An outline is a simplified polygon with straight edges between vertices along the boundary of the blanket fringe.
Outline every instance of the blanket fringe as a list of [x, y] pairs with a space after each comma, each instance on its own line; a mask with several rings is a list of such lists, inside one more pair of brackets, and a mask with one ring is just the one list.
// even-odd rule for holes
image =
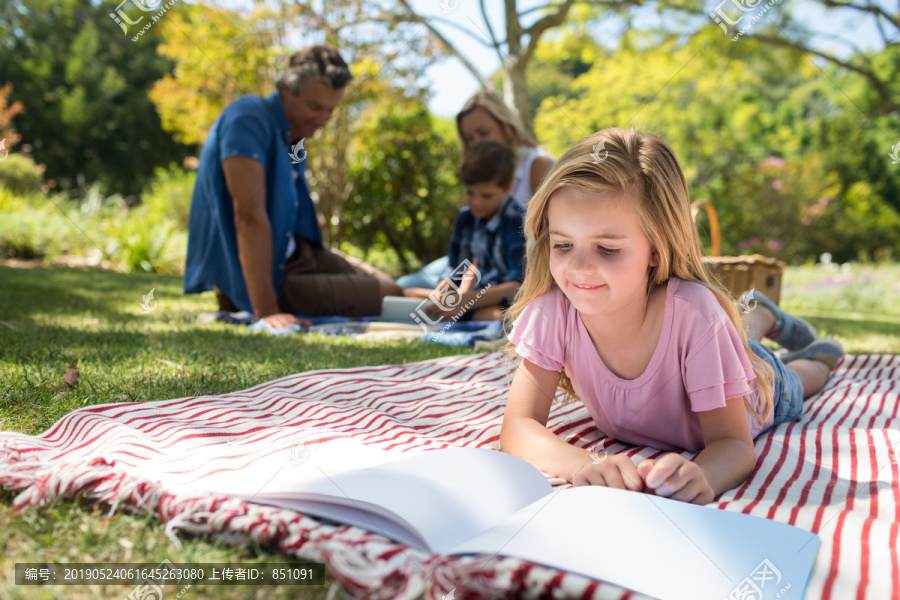
[[177, 548], [181, 548], [179, 534], [223, 536], [234, 545], [251, 540], [262, 546], [274, 546], [280, 551], [304, 560], [327, 563], [331, 574], [341, 590], [352, 597], [377, 600], [454, 599], [487, 599], [508, 597], [511, 591], [521, 587], [517, 561], [496, 557], [486, 563], [483, 557], [452, 557], [436, 555], [400, 545], [357, 528], [319, 521], [290, 510], [255, 504], [225, 496], [199, 495], [192, 491], [167, 490], [159, 481], [138, 477], [116, 470], [114, 461], [95, 458], [86, 464], [54, 462], [51, 466], [36, 460], [29, 460], [4, 440], [5, 461], [0, 462], [0, 478], [7, 490], [19, 491], [14, 500], [14, 510], [20, 511], [32, 506], [44, 506], [63, 500], [83, 497], [109, 506], [109, 515], [124, 511], [140, 514], [155, 514], [165, 526], [165, 533]]
[[365, 554], [347, 541], [359, 542], [367, 533], [352, 527], [327, 525], [293, 511], [254, 504], [228, 497], [209, 495], [180, 495], [165, 489], [159, 482], [130, 475], [114, 470], [115, 464], [98, 457], [86, 464], [55, 464], [51, 467], [36, 461], [24, 461], [14, 448], [0, 466], [0, 476], [6, 489], [19, 491], [12, 504], [17, 512], [32, 506], [46, 506], [59, 501], [83, 497], [109, 506], [109, 516], [123, 510], [139, 514], [156, 514], [165, 526], [165, 533], [177, 548], [183, 547], [178, 534], [225, 536], [230, 543], [252, 540], [261, 546], [276, 546], [280, 550], [307, 560], [327, 562], [333, 576], [344, 591], [355, 597], [382, 599], [414, 600], [433, 588], [429, 583], [434, 557], [411, 548], [402, 547], [387, 540], [374, 553], [370, 542]]

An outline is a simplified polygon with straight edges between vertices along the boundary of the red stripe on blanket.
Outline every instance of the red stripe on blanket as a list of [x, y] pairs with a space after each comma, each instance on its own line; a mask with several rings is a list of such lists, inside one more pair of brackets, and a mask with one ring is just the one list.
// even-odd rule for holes
[[[633, 596], [612, 586], [507, 558], [433, 557], [352, 527], [333, 527], [292, 512], [224, 498], [171, 492], [154, 480], [140, 478], [147, 464], [161, 470], [163, 480], [203, 476], [234, 469], [263, 457], [285, 452], [301, 440], [310, 447], [349, 438], [394, 453], [451, 446], [497, 447], [507, 391], [507, 360], [498, 356], [469, 355], [405, 365], [301, 373], [221, 396], [199, 396], [161, 402], [122, 403], [90, 407], [67, 415], [39, 437], [0, 433], [0, 443], [12, 450], [12, 459], [0, 464], [0, 483], [19, 491], [16, 507], [84, 494], [96, 500], [156, 512], [172, 532], [239, 533], [299, 556], [329, 558], [334, 576], [349, 589], [374, 598], [411, 598], [415, 590], [426, 590], [426, 597], [438, 598], [451, 590], [443, 584], [458, 581], [457, 597], [521, 595], [623, 600]], [[805, 403], [802, 421], [781, 426], [757, 440], [758, 461], [747, 482], [719, 497], [716, 507], [789, 522], [820, 534], [822, 543], [807, 594], [808, 598], [900, 598], [897, 545], [900, 534], [900, 434], [898, 388], [900, 356], [847, 356], [824, 391]], [[581, 403], [553, 404], [547, 428], [576, 446], [628, 456], [636, 462], [666, 454], [650, 448], [624, 445], [600, 434]], [[477, 593], [476, 581], [492, 591]]]

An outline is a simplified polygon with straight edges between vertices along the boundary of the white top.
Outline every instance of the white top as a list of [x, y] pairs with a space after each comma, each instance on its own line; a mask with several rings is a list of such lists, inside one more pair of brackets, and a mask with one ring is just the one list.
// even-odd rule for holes
[[531, 186], [531, 167], [534, 160], [540, 156], [545, 156], [553, 159], [554, 157], [545, 150], [541, 148], [537, 147], [520, 146], [518, 150], [518, 160], [516, 170], [514, 174], [513, 187], [511, 194], [516, 201], [525, 208], [533, 195], [534, 191]]

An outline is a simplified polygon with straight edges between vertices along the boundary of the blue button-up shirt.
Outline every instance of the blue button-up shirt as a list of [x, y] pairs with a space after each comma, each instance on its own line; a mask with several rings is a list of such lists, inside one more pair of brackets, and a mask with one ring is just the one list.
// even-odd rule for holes
[[294, 233], [320, 247], [322, 238], [305, 175], [306, 161], [303, 150], [295, 154], [301, 161], [292, 161], [289, 126], [278, 91], [265, 97], [243, 96], [225, 108], [213, 124], [202, 150], [191, 205], [184, 282], [184, 293], [198, 293], [210, 290], [214, 285], [221, 290], [242, 310], [252, 311], [250, 301], [238, 256], [233, 200], [227, 188], [222, 161], [230, 156], [242, 156], [259, 162], [265, 168], [266, 210], [271, 226], [273, 259], [272, 274], [276, 292], [280, 289], [288, 243]]
[[503, 202], [496, 213], [488, 220], [476, 218], [467, 207], [460, 209], [451, 238], [448, 255], [449, 264], [444, 276], [449, 277], [459, 286], [464, 269], [458, 267], [464, 259], [478, 259], [477, 266], [481, 279], [475, 284], [476, 290], [510, 281], [522, 281], [524, 276], [524, 265], [526, 245], [526, 238], [524, 232], [524, 210], [510, 195]]

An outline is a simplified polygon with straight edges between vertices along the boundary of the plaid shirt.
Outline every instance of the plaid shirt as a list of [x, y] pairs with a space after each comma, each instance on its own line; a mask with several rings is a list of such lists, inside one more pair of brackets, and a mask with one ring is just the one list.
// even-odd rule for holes
[[522, 281], [524, 276], [524, 267], [526, 244], [526, 238], [524, 234], [524, 210], [510, 195], [503, 202], [495, 215], [487, 221], [474, 217], [467, 207], [460, 210], [454, 226], [448, 253], [449, 265], [444, 277], [451, 277], [456, 285], [461, 284], [461, 272], [457, 267], [466, 259], [472, 261], [477, 258], [477, 268], [481, 275], [475, 286], [476, 290], [510, 281]]

